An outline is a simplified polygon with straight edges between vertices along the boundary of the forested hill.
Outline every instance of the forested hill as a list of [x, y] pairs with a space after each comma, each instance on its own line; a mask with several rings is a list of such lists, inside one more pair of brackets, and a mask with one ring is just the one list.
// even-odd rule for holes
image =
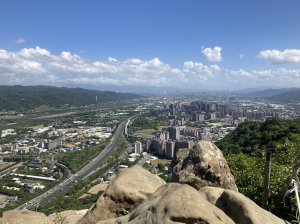
[[265, 99], [273, 102], [284, 103], [299, 103], [300, 101], [300, 88], [282, 88], [280, 89], [269, 89], [258, 91], [251, 92], [243, 91], [238, 92], [239, 95], [248, 97], [255, 98]]
[[300, 101], [300, 90], [298, 89], [299, 90], [295, 90], [281, 93], [268, 97], [269, 100], [282, 103], [299, 103]]
[[121, 93], [106, 91], [89, 90], [80, 88], [67, 88], [61, 87], [39, 86], [0, 86], [0, 110], [8, 110], [27, 111], [36, 108], [40, 106], [45, 105], [52, 107], [59, 107], [67, 104], [73, 106], [81, 106], [113, 101], [130, 100], [128, 99], [140, 98], [141, 96], [136, 94], [130, 93]]
[[269, 203], [269, 210], [282, 218], [291, 219], [296, 212], [294, 194], [285, 198], [283, 197], [286, 187], [289, 183], [289, 179], [291, 175], [291, 169], [297, 162], [300, 158], [299, 154], [300, 148], [300, 120], [284, 120], [272, 118], [262, 123], [256, 122], [246, 122], [239, 125], [238, 128], [216, 143], [218, 147], [222, 150], [227, 161], [236, 179], [236, 182], [240, 192], [244, 194], [256, 202], [257, 204], [262, 205], [262, 200], [264, 181], [264, 173], [266, 152], [269, 150], [272, 152], [271, 159], [270, 196]]
[[270, 147], [274, 148], [276, 144], [285, 142], [287, 140], [292, 140], [295, 133], [296, 134], [300, 134], [300, 119], [294, 120], [286, 120], [274, 118], [270, 118], [264, 122], [246, 122], [239, 125], [237, 129], [232, 132], [216, 144], [222, 149], [225, 154], [230, 152], [235, 153], [242, 152], [246, 154], [252, 155], [263, 150], [270, 148]]

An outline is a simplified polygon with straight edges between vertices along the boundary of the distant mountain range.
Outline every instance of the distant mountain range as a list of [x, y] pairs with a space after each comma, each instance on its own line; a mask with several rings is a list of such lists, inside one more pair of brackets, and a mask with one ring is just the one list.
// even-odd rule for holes
[[276, 94], [267, 98], [269, 100], [277, 102], [286, 103], [300, 103], [300, 89], [296, 89], [294, 90], [293, 90]]
[[67, 104], [71, 106], [81, 106], [94, 104], [112, 101], [128, 100], [136, 98], [141, 98], [141, 96], [137, 94], [129, 93], [119, 93], [110, 91], [106, 91], [90, 90], [79, 88], [51, 87], [49, 86], [0, 86], [0, 110], [6, 110], [27, 111], [36, 108], [40, 106], [45, 105], [52, 107], [60, 107]]
[[265, 99], [268, 100], [281, 103], [295, 103], [300, 102], [300, 88], [282, 88], [280, 89], [268, 89], [257, 91], [252, 91], [254, 92], [248, 91], [242, 92], [241, 90], [239, 93], [240, 95], [249, 97]]

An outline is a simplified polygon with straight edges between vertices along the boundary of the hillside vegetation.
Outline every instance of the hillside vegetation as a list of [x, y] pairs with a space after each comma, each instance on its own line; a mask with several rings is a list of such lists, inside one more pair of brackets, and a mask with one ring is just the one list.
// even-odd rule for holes
[[284, 199], [283, 197], [291, 175], [291, 167], [296, 164], [299, 159], [300, 139], [300, 120], [284, 120], [272, 118], [263, 123], [253, 122], [247, 122], [242, 124], [235, 130], [220, 141], [215, 144], [222, 150], [235, 177], [239, 191], [256, 202], [257, 204], [262, 205], [262, 201], [265, 161], [265, 156], [268, 149], [272, 152], [271, 163], [270, 193], [269, 208], [273, 213], [284, 218], [291, 219], [295, 214], [296, 203], [293, 194]]
[[296, 90], [285, 92], [268, 97], [268, 101], [269, 100], [282, 103], [299, 103], [300, 101], [300, 89]]
[[258, 98], [263, 99], [274, 102], [281, 103], [299, 103], [300, 101], [300, 88], [282, 88], [280, 89], [269, 89], [258, 91], [253, 91], [255, 92], [250, 91], [250, 92], [245, 91], [237, 93], [240, 94], [238, 95], [254, 98]]
[[76, 88], [53, 87], [47, 86], [0, 86], [0, 110], [14, 110], [23, 112], [34, 109], [43, 105], [46, 105], [52, 107], [59, 107], [67, 105], [72, 106], [82, 106], [113, 101], [128, 100], [141, 97], [140, 95], [129, 93], [119, 93], [107, 91], [87, 90], [88, 89]]

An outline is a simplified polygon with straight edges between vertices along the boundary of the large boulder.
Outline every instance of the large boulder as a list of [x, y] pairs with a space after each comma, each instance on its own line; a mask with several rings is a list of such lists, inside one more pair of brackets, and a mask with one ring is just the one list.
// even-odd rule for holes
[[114, 218], [123, 215], [127, 214], [133, 210], [143, 201], [156, 191], [158, 187], [166, 184], [164, 180], [137, 165], [127, 169], [122, 169], [117, 176], [111, 183], [100, 197], [96, 203], [91, 207], [87, 213], [78, 223], [83, 224], [89, 224], [96, 223], [96, 221]]
[[173, 181], [184, 184], [188, 184], [192, 186], [197, 189], [199, 189], [205, 186], [214, 186], [237, 191], [237, 187], [233, 176], [223, 155], [220, 149], [215, 145], [211, 142], [207, 141], [199, 141], [192, 149], [186, 150], [182, 152], [180, 150], [178, 155], [175, 159], [175, 163], [173, 169]]
[[242, 194], [235, 191], [229, 190], [213, 187], [204, 187], [199, 191], [205, 199], [209, 201], [213, 204], [219, 208], [237, 224], [259, 224], [263, 223], [270, 224], [283, 224], [288, 222], [281, 219], [269, 212], [263, 209], [251, 200]]
[[235, 224], [223, 211], [204, 199], [202, 195], [194, 188], [188, 185], [183, 185], [175, 183], [170, 183], [161, 187], [153, 194], [139, 205], [133, 212], [126, 216], [117, 218], [110, 220], [100, 221], [96, 224], [123, 224], [127, 223], [132, 224], [160, 224], [167, 223], [171, 224], [184, 223], [192, 224], [196, 223], [215, 224]]
[[48, 216], [55, 224], [75, 224], [85, 215], [88, 210], [89, 209], [86, 209], [82, 210], [68, 210], [58, 213], [54, 213]]
[[11, 210], [9, 211], [3, 212], [3, 214], [1, 218], [0, 219], [0, 224], [54, 224], [54, 222], [48, 217], [44, 214], [43, 213], [35, 212], [27, 210]]

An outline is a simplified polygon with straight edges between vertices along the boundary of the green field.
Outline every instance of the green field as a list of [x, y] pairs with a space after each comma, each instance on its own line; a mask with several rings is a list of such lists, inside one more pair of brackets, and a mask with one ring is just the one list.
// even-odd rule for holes
[[[156, 131], [157, 133], [157, 130], [150, 128], [146, 129], [144, 129], [136, 131], [133, 135], [136, 137], [145, 138], [153, 138], [155, 133]], [[159, 132], [164, 126], [159, 126], [158, 128]]]
[[151, 165], [156, 166], [159, 164], [161, 164], [165, 166], [166, 166], [170, 165], [171, 161], [172, 160], [162, 159], [155, 159], [157, 160], [152, 160], [151, 163]]
[[0, 171], [2, 171], [14, 165], [15, 164], [17, 163], [14, 162], [3, 162], [5, 163], [0, 163]]
[[142, 129], [144, 130], [140, 130], [134, 133], [135, 138], [136, 137], [145, 138], [150, 138], [154, 137], [154, 133], [157, 131], [154, 129]]

